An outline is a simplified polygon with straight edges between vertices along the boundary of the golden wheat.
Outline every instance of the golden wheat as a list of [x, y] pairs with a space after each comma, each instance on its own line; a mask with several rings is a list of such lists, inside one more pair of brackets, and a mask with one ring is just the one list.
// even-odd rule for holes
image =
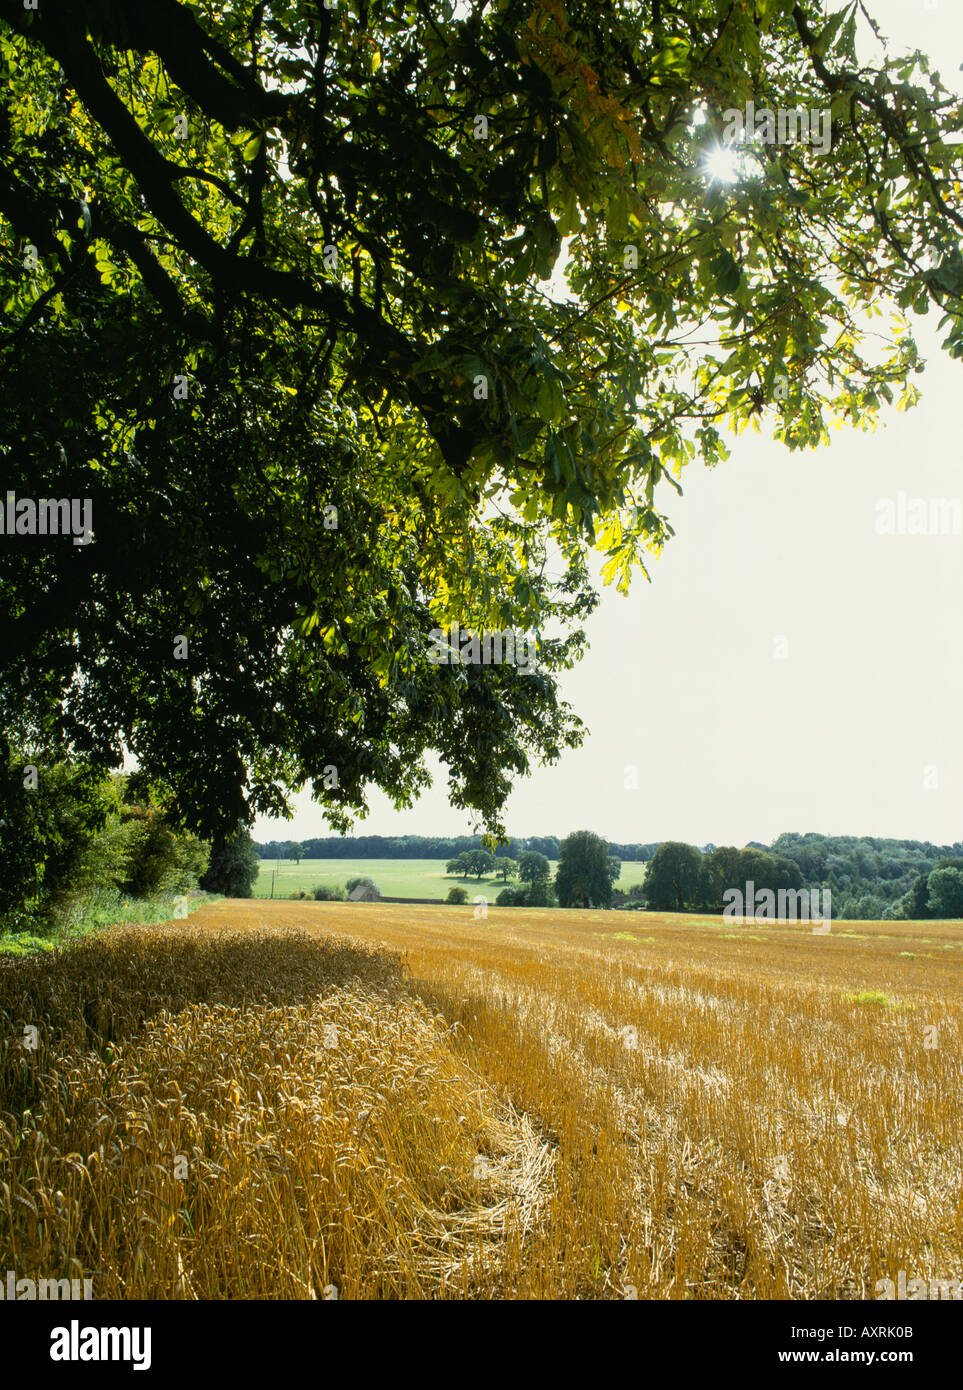
[[[22, 1277], [93, 1276], [95, 1297], [209, 1298], [448, 1297], [863, 1298], [883, 1276], [952, 1277], [963, 1272], [961, 923], [847, 924], [822, 937], [797, 926], [731, 928], [720, 919], [502, 908], [477, 921], [469, 908], [363, 904], [218, 902], [184, 923], [109, 931], [53, 956], [0, 965], [0, 1202], [5, 1213], [0, 1265]], [[36, 1028], [37, 1048], [24, 1047], [24, 1028]]]

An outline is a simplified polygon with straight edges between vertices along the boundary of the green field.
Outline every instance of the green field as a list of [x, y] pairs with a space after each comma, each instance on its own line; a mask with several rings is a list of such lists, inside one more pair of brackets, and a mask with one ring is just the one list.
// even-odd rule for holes
[[[295, 890], [311, 891], [315, 885], [344, 886], [348, 879], [357, 875], [371, 877], [384, 896], [445, 899], [450, 888], [456, 884], [493, 898], [504, 884], [496, 878], [462, 879], [445, 874], [445, 860], [425, 859], [302, 859], [300, 866], [289, 860], [262, 860], [259, 877], [253, 889], [254, 897], [269, 897], [273, 894], [274, 898], [286, 898]], [[626, 862], [617, 887], [622, 889], [642, 883], [645, 865]]]

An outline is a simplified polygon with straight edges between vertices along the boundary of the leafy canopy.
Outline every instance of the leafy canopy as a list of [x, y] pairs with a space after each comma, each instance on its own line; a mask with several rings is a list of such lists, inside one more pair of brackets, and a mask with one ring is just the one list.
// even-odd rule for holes
[[[671, 534], [661, 499], [689, 461], [725, 458], [721, 427], [739, 431], [765, 414], [790, 449], [824, 443], [842, 421], [873, 427], [882, 403], [912, 404], [917, 353], [905, 314], [937, 305], [952, 355], [962, 355], [958, 103], [921, 55], [858, 64], [853, 3], [827, 16], [813, 0], [513, 0], [336, 4], [95, 0], [27, 10], [11, 3], [0, 23], [0, 292], [7, 328], [0, 343], [0, 447], [4, 476], [20, 495], [91, 498], [95, 541], [3, 536], [0, 602], [13, 618], [0, 669], [0, 718], [23, 739], [110, 766], [126, 744], [151, 775], [168, 780], [184, 823], [222, 839], [255, 813], [284, 813], [288, 789], [311, 785], [333, 827], [344, 830], [374, 784], [407, 806], [426, 784], [429, 750], [448, 766], [451, 799], [497, 831], [512, 779], [582, 740], [581, 722], [557, 697], [556, 677], [582, 653], [584, 620], [597, 602], [586, 577], [589, 548], [602, 550], [605, 580], [619, 583]], [[748, 145], [733, 182], [707, 172], [731, 108], [829, 109], [833, 147]], [[429, 663], [427, 633], [456, 619], [465, 629], [525, 629], [538, 637], [538, 671]], [[885, 307], [889, 333], [869, 340]]]

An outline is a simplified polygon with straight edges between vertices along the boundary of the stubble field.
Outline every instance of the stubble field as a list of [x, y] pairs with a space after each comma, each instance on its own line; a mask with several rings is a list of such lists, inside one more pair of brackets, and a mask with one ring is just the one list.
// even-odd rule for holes
[[963, 922], [843, 923], [821, 936], [802, 926], [735, 927], [719, 918], [500, 908], [477, 920], [470, 907], [218, 901], [181, 923], [108, 931], [56, 955], [0, 965], [0, 1204], [0, 1267], [28, 1277], [93, 1275], [94, 1297], [211, 1298], [871, 1298], [881, 1278], [952, 1278], [963, 1273]]

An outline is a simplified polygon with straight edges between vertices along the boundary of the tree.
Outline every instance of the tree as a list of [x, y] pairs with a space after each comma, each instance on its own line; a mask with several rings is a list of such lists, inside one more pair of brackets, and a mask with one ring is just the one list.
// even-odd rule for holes
[[800, 867], [792, 860], [766, 851], [746, 848], [739, 853], [738, 867], [742, 882], [752, 881], [757, 889], [768, 889], [777, 892], [781, 889], [798, 889], [803, 886], [804, 880]]
[[260, 869], [260, 863], [249, 834], [243, 826], [239, 826], [232, 835], [212, 850], [208, 868], [199, 885], [207, 891], [237, 898], [249, 898]]
[[[699, 905], [707, 912], [719, 912], [723, 911], [724, 895], [727, 889], [739, 886], [744, 891], [745, 879], [741, 877], [743, 851], [733, 846], [719, 846], [700, 860], [701, 886]], [[663, 904], [667, 897], [673, 906], [678, 902], [678, 894], [665, 878], [663, 887], [656, 886], [656, 895]], [[652, 872], [650, 864], [648, 875]]]
[[497, 906], [522, 907], [548, 907], [556, 905], [556, 898], [550, 874], [546, 872], [537, 876], [529, 883], [515, 887], [507, 886], [498, 893], [495, 902]]
[[805, 885], [802, 871], [794, 860], [750, 847], [739, 849], [729, 846], [722, 846], [703, 857], [701, 863], [702, 883], [701, 906], [709, 912], [722, 912], [725, 905], [724, 896], [727, 890], [736, 888], [745, 895], [747, 884], [751, 882], [756, 892], [770, 890], [778, 894], [779, 890], [800, 889]]
[[191, 835], [178, 833], [168, 822], [165, 806], [137, 796], [136, 791], [121, 811], [116, 833], [116, 841], [123, 857], [123, 868], [116, 881], [125, 896], [141, 898], [163, 893], [182, 893], [194, 888], [209, 866], [210, 847]]
[[[931, 869], [927, 868], [916, 876], [907, 892], [901, 901], [902, 916], [908, 920], [926, 920], [938, 915], [934, 908], [934, 899], [931, 895], [931, 885], [933, 873], [949, 869], [963, 871], [963, 858], [953, 855], [948, 856], [944, 855], [938, 859]], [[946, 880], [946, 887], [941, 887], [943, 880], [937, 882], [936, 893], [940, 901], [952, 899], [952, 880]], [[956, 914], [944, 914], [950, 916]]]
[[528, 906], [550, 907], [556, 905], [557, 899], [550, 872], [535, 876], [524, 892], [521, 901], [523, 905]]
[[[332, 827], [344, 831], [374, 785], [404, 806], [427, 784], [429, 752], [448, 766], [451, 801], [499, 832], [512, 780], [582, 741], [582, 725], [557, 695], [557, 679], [584, 651], [584, 621], [594, 606], [588, 552], [601, 551], [604, 581], [620, 585], [672, 534], [660, 498], [687, 461], [725, 458], [720, 423], [740, 430], [764, 415], [790, 450], [824, 443], [837, 420], [873, 429], [883, 405], [913, 403], [916, 343], [901, 327], [881, 353], [863, 320], [878, 301], [942, 312], [950, 354], [963, 352], [959, 106], [922, 56], [885, 55], [876, 68], [856, 61], [854, 13], [825, 17], [817, 0], [663, 6], [470, 0], [439, 24], [432, 7], [369, 2], [360, 26], [343, 5], [94, 1], [43, 11], [7, 6], [0, 45], [0, 293], [9, 327], [0, 345], [0, 448], [23, 498], [89, 499], [92, 543], [15, 544], [0, 549], [0, 609], [11, 616], [0, 657], [0, 727], [31, 723], [44, 743], [116, 767], [124, 745], [174, 789], [176, 815], [221, 850], [239, 820], [288, 810], [288, 791], [310, 785]], [[712, 154], [746, 100], [763, 90], [771, 107], [831, 114], [831, 142], [748, 140], [730, 182], [712, 177]], [[432, 660], [431, 632], [455, 621], [473, 630], [518, 628], [538, 635], [537, 671]], [[568, 295], [544, 291], [566, 237]]]
[[491, 873], [496, 862], [491, 854], [483, 850], [470, 850], [464, 857], [466, 869], [465, 875], [474, 874], [479, 881], [485, 875]]
[[510, 878], [517, 877], [519, 868], [518, 864], [515, 860], [505, 856], [497, 856], [495, 860], [495, 874], [496, 878], [500, 878], [507, 883]]
[[699, 902], [705, 890], [702, 855], [696, 847], [682, 842], [667, 841], [659, 846], [648, 865], [644, 885], [647, 906], [653, 910], [685, 911], [687, 906]]
[[559, 862], [555, 877], [555, 891], [562, 907], [610, 907], [614, 883], [620, 872], [619, 861], [609, 855], [606, 841], [589, 831], [579, 831], [567, 836], [561, 843], [559, 850]]
[[928, 884], [928, 904], [931, 916], [939, 918], [963, 918], [963, 870], [955, 867], [944, 867], [936, 869], [930, 874]]
[[931, 918], [933, 914], [929, 899], [929, 874], [922, 873], [917, 875], [909, 891], [904, 897], [904, 909], [906, 920], [925, 920]]
[[842, 915], [849, 920], [865, 921], [870, 920], [877, 920], [881, 918], [884, 910], [884, 904], [879, 898], [871, 894], [865, 894], [858, 897]]
[[289, 842], [287, 849], [287, 857], [291, 858], [299, 865], [302, 857], [304, 856], [304, 846], [298, 842]]
[[520, 857], [518, 863], [518, 875], [521, 881], [531, 883], [537, 878], [550, 876], [551, 868], [549, 860], [542, 854], [528, 849]]
[[474, 874], [479, 880], [485, 874], [491, 872], [497, 862], [490, 853], [479, 849], [473, 849], [460, 854], [454, 859], [448, 861], [446, 865], [446, 873], [456, 873], [464, 879]]
[[76, 888], [92, 846], [118, 806], [119, 795], [110, 778], [61, 758], [47, 763], [36, 750], [15, 743], [0, 735], [0, 919], [26, 906], [40, 921], [50, 917], [64, 897]]
[[460, 905], [466, 903], [468, 899], [468, 894], [467, 890], [459, 886], [455, 885], [449, 889], [446, 900], [446, 903]]
[[102, 907], [112, 897], [145, 898], [191, 890], [208, 865], [209, 847], [190, 834], [179, 833], [170, 823], [164, 790], [139, 773], [106, 775], [69, 761], [48, 764], [27, 749], [14, 747], [0, 738], [0, 797], [9, 814], [0, 825], [0, 920], [6, 927], [45, 929], [82, 906], [89, 895], [100, 895]]

